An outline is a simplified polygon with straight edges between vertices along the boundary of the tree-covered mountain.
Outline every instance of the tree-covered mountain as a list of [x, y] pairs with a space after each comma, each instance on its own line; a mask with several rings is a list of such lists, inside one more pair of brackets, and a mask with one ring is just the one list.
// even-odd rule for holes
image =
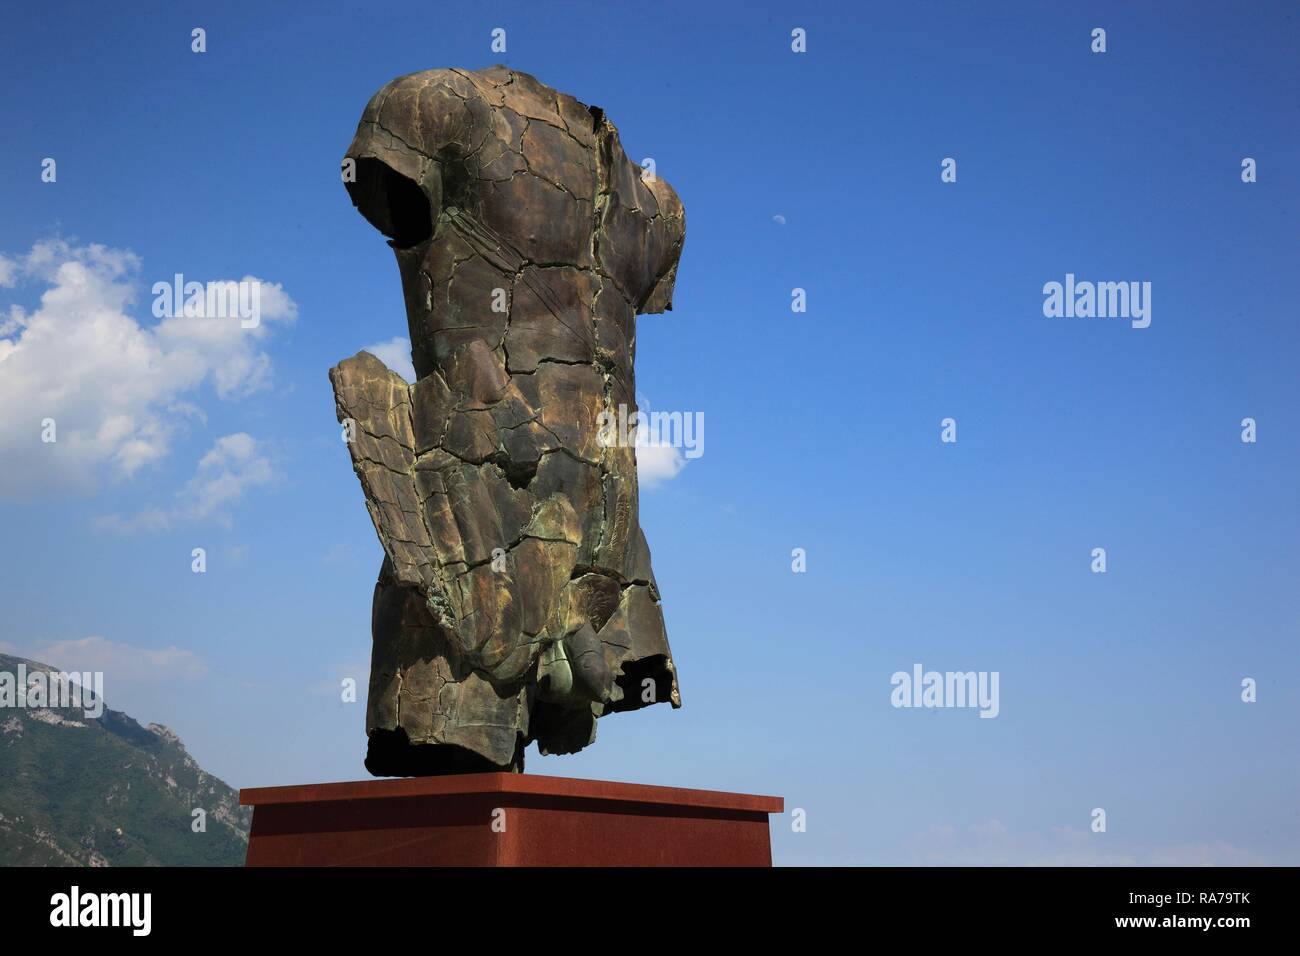
[[[88, 717], [79, 707], [31, 706], [30, 699], [19, 705], [0, 700], [0, 865], [58, 866], [243, 865], [252, 811], [239, 807], [237, 792], [196, 765], [175, 733], [156, 723], [144, 727], [125, 714], [104, 707], [101, 717]], [[31, 674], [56, 670], [48, 665], [0, 654], [0, 674], [18, 675], [20, 663]]]

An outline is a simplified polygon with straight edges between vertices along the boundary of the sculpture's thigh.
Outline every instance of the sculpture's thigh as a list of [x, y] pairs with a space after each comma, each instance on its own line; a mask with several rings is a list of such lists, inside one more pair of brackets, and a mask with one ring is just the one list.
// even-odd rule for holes
[[376, 585], [372, 614], [373, 645], [366, 727], [371, 743], [368, 767], [379, 774], [433, 773], [512, 768], [519, 761], [522, 736], [526, 733], [527, 709], [519, 705], [522, 688], [499, 690], [483, 678], [457, 665], [450, 653], [446, 634], [434, 620], [418, 590], [395, 583], [386, 559]]

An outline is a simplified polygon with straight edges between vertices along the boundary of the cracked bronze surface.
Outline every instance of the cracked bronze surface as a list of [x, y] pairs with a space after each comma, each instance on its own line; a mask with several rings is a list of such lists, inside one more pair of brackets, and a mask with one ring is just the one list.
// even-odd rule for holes
[[597, 716], [680, 699], [647, 545], [639, 525], [635, 451], [600, 441], [598, 415], [624, 407], [635, 413], [635, 314], [669, 311], [685, 226], [681, 202], [664, 180], [646, 176], [623, 153], [617, 130], [601, 111], [500, 65], [477, 73], [445, 68], [401, 77], [382, 88], [367, 105], [346, 156], [357, 164], [349, 192], [360, 213], [391, 240], [401, 276], [417, 380], [410, 386], [366, 351], [330, 370], [340, 421], [356, 423], [351, 453], [385, 556], [374, 595], [366, 768], [380, 776], [523, 768], [523, 749], [534, 740], [543, 754], [575, 752], [594, 740]]

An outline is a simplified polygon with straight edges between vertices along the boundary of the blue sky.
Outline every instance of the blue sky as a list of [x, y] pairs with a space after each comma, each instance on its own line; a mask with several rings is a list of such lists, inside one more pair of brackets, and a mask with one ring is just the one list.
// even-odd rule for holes
[[[775, 859], [787, 863], [1300, 863], [1297, 628], [1300, 624], [1296, 333], [1298, 19], [1294, 4], [788, 4], [520, 5], [136, 4], [130, 13], [96, 4], [13, 4], [0, 43], [5, 148], [0, 155], [0, 647], [48, 659], [103, 662], [109, 706], [174, 727], [201, 764], [237, 787], [362, 778], [365, 705], [339, 702], [340, 678], [366, 680], [371, 592], [381, 553], [335, 421], [327, 368], [361, 348], [406, 334], [394, 256], [348, 202], [337, 168], [366, 100], [390, 78], [424, 68], [508, 64], [608, 112], [632, 158], [650, 157], [685, 202], [688, 229], [672, 313], [639, 319], [638, 387], [652, 408], [704, 413], [706, 453], [641, 496], [685, 705], [610, 717], [582, 755], [529, 759], [530, 772], [778, 794], [808, 814], [805, 833], [773, 820]], [[151, 286], [178, 273], [199, 281], [255, 276], [280, 290], [257, 334], [201, 343], [180, 340], [151, 315]], [[913, 667], [1000, 673], [1000, 714], [891, 707], [890, 676]], [[1043, 316], [1043, 284], [1078, 279], [1151, 282], [1152, 323]], [[38, 441], [47, 413], [59, 422], [57, 448]], [[492, 28], [507, 29], [507, 53], [489, 51]], [[191, 574], [192, 548], [207, 550], [207, 574]], [[191, 53], [191, 28], [207, 30], [207, 53]], [[807, 53], [790, 51], [792, 28], [807, 29]], [[1258, 182], [1242, 183], [1242, 158], [1257, 160]], [[939, 441], [945, 417], [957, 420], [957, 443]], [[1241, 442], [1242, 418], [1257, 420], [1258, 441]], [[1258, 681], [1258, 702], [1240, 700], [1244, 677]], [[1091, 572], [1094, 547], [1107, 549], [1107, 573]], [[807, 572], [791, 572], [791, 549], [806, 549]], [[807, 312], [790, 311], [794, 287], [807, 289]], [[1107, 52], [1090, 51], [1093, 28], [1107, 30]], [[939, 181], [945, 157], [957, 160], [957, 182]], [[57, 160], [57, 182], [41, 182], [43, 158]], [[1096, 807], [1107, 810], [1106, 833], [1089, 830]]]

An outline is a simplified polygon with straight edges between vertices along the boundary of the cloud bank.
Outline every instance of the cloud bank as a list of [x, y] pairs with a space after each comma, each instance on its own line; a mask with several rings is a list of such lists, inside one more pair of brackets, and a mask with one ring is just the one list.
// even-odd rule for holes
[[0, 497], [23, 497], [50, 492], [94, 493], [103, 481], [127, 478], [167, 456], [173, 438], [188, 420], [203, 417], [194, 400], [201, 386], [210, 385], [220, 400], [236, 399], [270, 387], [272, 364], [263, 347], [268, 337], [297, 318], [297, 306], [280, 285], [261, 282], [261, 323], [244, 329], [237, 318], [172, 316], [144, 326], [134, 318], [140, 259], [131, 252], [96, 244], [78, 245], [61, 240], [44, 240], [18, 258], [0, 256], [0, 288], [11, 289], [31, 284], [43, 287], [33, 312], [14, 304], [0, 314], [0, 407], [7, 409], [0, 422]]

